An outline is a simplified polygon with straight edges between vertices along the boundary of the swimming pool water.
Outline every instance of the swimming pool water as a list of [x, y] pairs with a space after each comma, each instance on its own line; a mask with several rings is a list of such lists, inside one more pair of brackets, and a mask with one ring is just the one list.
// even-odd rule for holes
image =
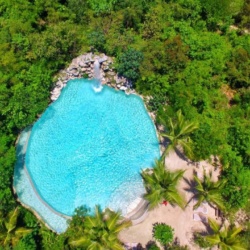
[[38, 195], [52, 208], [60, 213], [71, 216], [76, 208], [82, 205], [92, 208], [98, 203], [102, 208], [109, 207], [114, 210], [120, 210], [124, 215], [130, 203], [145, 192], [140, 175], [141, 169], [152, 166], [154, 160], [160, 156], [159, 145], [154, 125], [148, 114], [140, 97], [133, 95], [127, 95], [123, 92], [104, 86], [101, 92], [96, 93], [93, 89], [94, 81], [79, 79], [68, 82], [59, 99], [50, 105], [37, 122], [33, 125], [26, 151], [25, 162], [28, 174]]

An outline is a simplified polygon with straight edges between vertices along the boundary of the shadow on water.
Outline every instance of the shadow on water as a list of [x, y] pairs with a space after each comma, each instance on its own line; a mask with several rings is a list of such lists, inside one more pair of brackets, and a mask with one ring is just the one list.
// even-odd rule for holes
[[34, 124], [34, 128], [37, 130], [40, 130], [43, 126], [43, 125], [54, 117], [56, 112], [56, 109], [53, 107], [54, 103], [52, 103], [44, 112], [42, 115], [43, 118], [41, 120], [41, 116]]
[[32, 126], [29, 126], [23, 130], [22, 133], [21, 133], [16, 146], [16, 161], [14, 169], [14, 175], [13, 186], [15, 190], [15, 197], [17, 198], [17, 192], [19, 196], [22, 196], [23, 191], [19, 189], [18, 192], [16, 189], [17, 186], [22, 186], [18, 184], [21, 183], [22, 177], [22, 171], [24, 171], [25, 159], [25, 155], [27, 147], [27, 142], [28, 138], [24, 139], [25, 134], [30, 133]]
[[[28, 203], [24, 200], [22, 199], [23, 195], [27, 195], [27, 186], [23, 185], [25, 181], [26, 183], [27, 181], [28, 188], [33, 190], [34, 194], [41, 204], [41, 205], [46, 207], [52, 213], [55, 215], [65, 219], [70, 219], [71, 217], [58, 212], [51, 207], [45, 202], [42, 199], [37, 192], [30, 178], [25, 166], [25, 156], [28, 142], [31, 130], [31, 126], [30, 126], [26, 128], [22, 131], [22, 132], [17, 143], [16, 150], [16, 162], [14, 170], [14, 174], [13, 185], [14, 194], [19, 203], [21, 204], [31, 211], [40, 219], [51, 229], [57, 232], [61, 232], [61, 229], [56, 229], [47, 221], [46, 217], [44, 217], [43, 213], [40, 213], [33, 205]], [[32, 197], [32, 195], [28, 198]]]

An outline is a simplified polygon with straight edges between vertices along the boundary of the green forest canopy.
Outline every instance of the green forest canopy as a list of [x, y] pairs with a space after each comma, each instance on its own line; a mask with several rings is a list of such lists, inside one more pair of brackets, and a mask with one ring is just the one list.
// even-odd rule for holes
[[[5, 214], [17, 206], [12, 190], [12, 179], [15, 160], [15, 141], [21, 130], [34, 122], [47, 106], [55, 74], [79, 54], [91, 51], [98, 53], [103, 52], [110, 56], [117, 58], [117, 68], [120, 73], [131, 77], [135, 88], [140, 94], [151, 97], [147, 104], [149, 109], [155, 112], [157, 116], [162, 115], [174, 117], [177, 111], [181, 109], [186, 119], [199, 122], [199, 127], [191, 136], [193, 143], [194, 160], [207, 159], [212, 155], [218, 155], [223, 165], [222, 177], [228, 180], [223, 192], [229, 210], [243, 208], [249, 203], [250, 185], [250, 58], [250, 0], [225, 0], [221, 1], [213, 0], [165, 0], [126, 0], [122, 1], [110, 0], [21, 0], [14, 1], [0, 0], [0, 162], [0, 212]], [[44, 229], [36, 232], [36, 237], [25, 238], [29, 245], [39, 244], [33, 240], [40, 241], [40, 248], [45, 249], [52, 247], [60, 250], [60, 244], [65, 244], [62, 235], [56, 246], [47, 242]], [[37, 221], [23, 208], [24, 217], [20, 225], [37, 227]], [[129, 65], [132, 50], [135, 57]], [[131, 67], [132, 62], [135, 66]]]

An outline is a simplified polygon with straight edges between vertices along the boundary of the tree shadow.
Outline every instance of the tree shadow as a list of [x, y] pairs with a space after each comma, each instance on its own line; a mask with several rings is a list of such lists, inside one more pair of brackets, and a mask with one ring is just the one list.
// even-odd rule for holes
[[146, 249], [149, 249], [155, 246], [157, 246], [155, 241], [150, 240], [146, 245]]
[[187, 177], [183, 177], [184, 182], [189, 186], [186, 188], [184, 188], [185, 191], [189, 193], [192, 193], [193, 194], [191, 198], [188, 201], [186, 205], [186, 208], [196, 196], [197, 194], [196, 195], [196, 190], [195, 188], [197, 184], [196, 183], [194, 179], [190, 179], [192, 180], [185, 178]]
[[[173, 148], [173, 149], [179, 158], [180, 158], [189, 164], [194, 162], [190, 161], [180, 149], [176, 147]], [[165, 148], [164, 153], [171, 144], [171, 142], [168, 138], [164, 137], [163, 137], [160, 143], [160, 145], [164, 147]], [[170, 151], [164, 156], [166, 157], [171, 151]]]
[[190, 164], [190, 161], [182, 151], [176, 147], [174, 149], [179, 158], [180, 158], [186, 162]]

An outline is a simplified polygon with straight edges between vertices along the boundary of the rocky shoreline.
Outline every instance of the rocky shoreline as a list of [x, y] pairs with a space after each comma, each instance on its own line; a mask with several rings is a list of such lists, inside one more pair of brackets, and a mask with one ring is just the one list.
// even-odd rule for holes
[[77, 57], [73, 59], [67, 69], [61, 70], [57, 76], [57, 81], [56, 79], [55, 85], [51, 93], [50, 99], [53, 101], [57, 100], [60, 95], [61, 91], [66, 85], [69, 80], [82, 78], [93, 79], [94, 77], [94, 63], [97, 62], [100, 64], [100, 80], [102, 84], [105, 84], [116, 89], [122, 90], [129, 94], [134, 92], [131, 81], [122, 76], [119, 76], [114, 67], [114, 60], [110, 57], [109, 57], [104, 54], [99, 55], [95, 55], [92, 53], [87, 53]]

